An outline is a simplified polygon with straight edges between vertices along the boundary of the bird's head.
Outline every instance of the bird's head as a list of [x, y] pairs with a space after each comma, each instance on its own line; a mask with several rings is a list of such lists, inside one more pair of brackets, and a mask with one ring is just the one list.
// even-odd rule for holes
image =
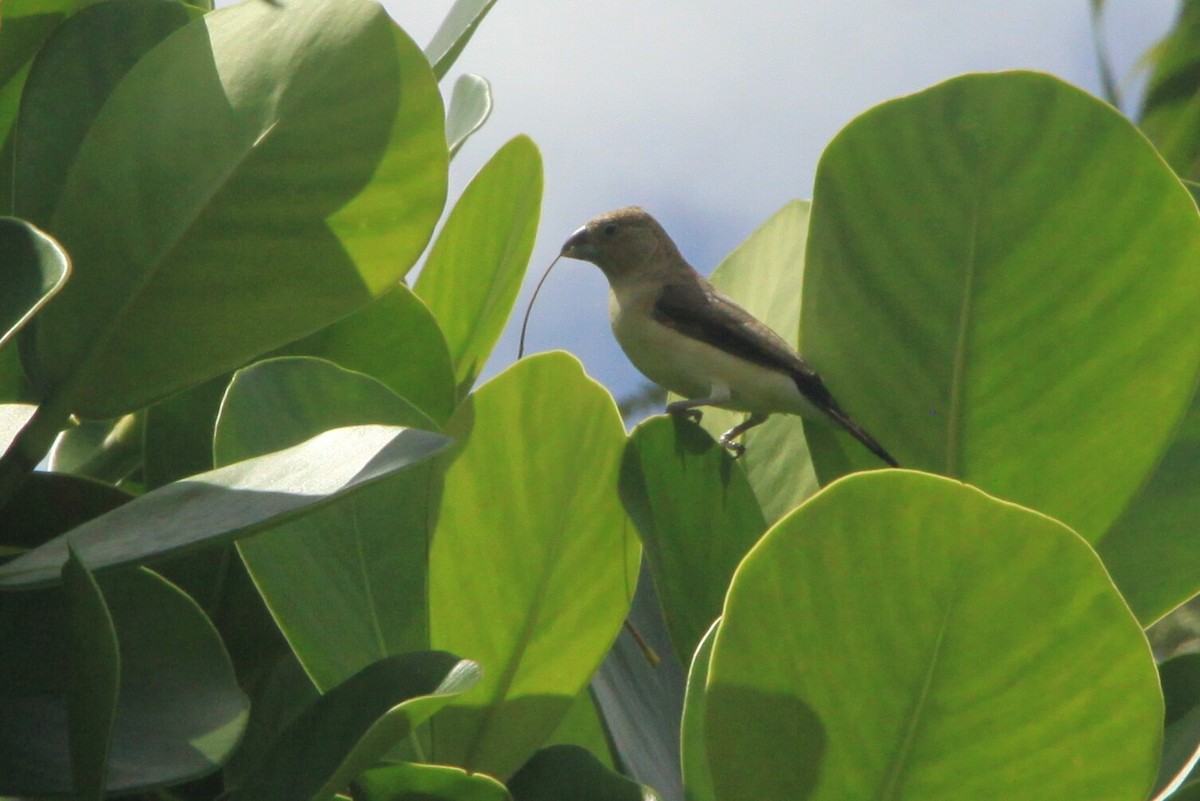
[[604, 272], [611, 282], [650, 271], [671, 268], [683, 262], [677, 248], [660, 224], [640, 207], [630, 206], [595, 217], [573, 233], [564, 244], [560, 255], [593, 263]]

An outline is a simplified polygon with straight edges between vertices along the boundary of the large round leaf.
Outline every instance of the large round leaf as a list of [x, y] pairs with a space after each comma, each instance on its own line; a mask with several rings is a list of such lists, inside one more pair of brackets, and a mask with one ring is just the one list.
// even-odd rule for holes
[[[347, 500], [239, 543], [242, 558], [276, 621], [315, 684], [323, 691], [341, 683], [366, 665], [392, 655], [428, 648], [425, 593], [427, 543], [425, 497], [430, 473], [423, 467], [384, 481]], [[217, 424], [214, 450], [217, 464], [235, 462], [282, 447], [331, 426], [375, 420], [398, 424], [433, 426], [425, 416], [378, 381], [318, 359], [295, 357], [269, 360], [238, 372], [227, 392]]]
[[[1195, 389], [1200, 350], [1196, 322], [1200, 299], [1200, 217], [1190, 196], [1140, 133], [1112, 107], [1051, 77], [1032, 72], [960, 77], [913, 96], [877, 106], [847, 126], [825, 150], [816, 177], [801, 322], [806, 353], [852, 415], [892, 450], [900, 462], [953, 476], [1061, 519], [1090, 541], [1097, 540], [1122, 510], [1158, 459]], [[816, 465], [826, 476], [872, 462], [852, 440], [842, 449], [809, 426]]]
[[74, 280], [38, 328], [34, 370], [83, 416], [112, 417], [233, 367], [344, 316], [395, 284], [423, 250], [444, 201], [447, 157], [441, 100], [425, 57], [377, 4], [368, 0], [307, 0], [278, 4], [253, 0], [209, 14], [177, 31], [143, 57], [116, 87], [83, 141], [50, 226], [76, 260]]
[[[156, 575], [143, 569], [114, 574], [99, 581], [116, 633], [120, 654], [120, 686], [107, 773], [108, 792], [121, 792], [179, 782], [216, 770], [235, 748], [246, 722], [248, 703], [238, 686], [228, 657], [213, 626], [190, 598]], [[0, 595], [0, 629], [7, 647], [0, 678], [0, 793], [7, 795], [71, 794], [72, 771], [68, 751], [67, 712], [71, 670], [81, 657], [70, 652], [73, 641], [68, 635], [68, 602], [62, 591], [55, 589]]]
[[740, 566], [731, 587], [710, 664], [706, 721], [709, 761], [717, 798], [901, 799], [1019, 798], [1024, 799], [1141, 801], [1155, 782], [1164, 710], [1155, 666], [1144, 636], [1092, 550], [1073, 532], [1054, 520], [947, 479], [903, 470], [851, 475], [820, 493], [770, 531]]
[[440, 424], [449, 419], [456, 402], [454, 372], [446, 340], [431, 312], [411, 290], [403, 285], [399, 285], [357, 312], [311, 335], [280, 349], [279, 354], [314, 356], [331, 361], [345, 368], [368, 375], [378, 380]]
[[171, 33], [201, 15], [198, 8], [170, 0], [110, 0], [85, 7], [61, 24], [38, 52], [27, 79], [14, 132], [15, 148], [12, 200], [14, 213], [42, 225], [48, 224], [76, 153], [95, 117], [116, 85], [142, 56]]
[[433, 760], [504, 778], [516, 770], [552, 732], [596, 669], [619, 631], [633, 595], [640, 549], [617, 492], [619, 466], [626, 435], [610, 394], [585, 375], [578, 361], [560, 352], [524, 359], [467, 398], [444, 429], [459, 445], [438, 461], [445, 476], [429, 556], [429, 605], [431, 645], [477, 661], [485, 672], [478, 688], [448, 706], [433, 722]]

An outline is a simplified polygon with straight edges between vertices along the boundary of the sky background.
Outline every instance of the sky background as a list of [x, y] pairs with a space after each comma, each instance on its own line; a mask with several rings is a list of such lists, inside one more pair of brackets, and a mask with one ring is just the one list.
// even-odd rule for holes
[[[520, 320], [534, 284], [571, 232], [592, 216], [625, 205], [642, 205], [659, 219], [694, 266], [705, 274], [788, 200], [811, 197], [816, 165], [826, 144], [853, 118], [882, 101], [918, 91], [965, 72], [1030, 69], [1051, 73], [1094, 94], [1101, 93], [1087, 0], [1014, 0], [1001, 4], [976, 0], [861, 0], [836, 4], [822, 0], [767, 0], [732, 4], [723, 0], [498, 0], [442, 86], [446, 95], [460, 73], [475, 72], [491, 81], [495, 108], [491, 119], [459, 152], [451, 168], [450, 203], [499, 146], [522, 132], [537, 142], [544, 160], [545, 188], [538, 239], [515, 314], [482, 376], [489, 378], [515, 361]], [[597, 267], [565, 259], [553, 271], [532, 313], [526, 350], [566, 349], [582, 359], [588, 372], [620, 398], [637, 390], [643, 380], [621, 353], [608, 326], [606, 282]], [[1127, 81], [1145, 51], [1172, 25], [1178, 0], [1107, 0], [1106, 37], [1117, 75]], [[384, 1], [390, 13], [422, 47], [429, 41], [453, 0]]]

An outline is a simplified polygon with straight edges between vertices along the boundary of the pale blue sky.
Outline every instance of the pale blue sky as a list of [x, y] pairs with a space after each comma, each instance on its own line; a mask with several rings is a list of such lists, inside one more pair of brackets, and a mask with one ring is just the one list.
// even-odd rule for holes
[[[451, 200], [497, 148], [517, 133], [529, 133], [542, 150], [547, 176], [540, 233], [516, 317], [517, 326], [533, 284], [570, 232], [593, 215], [624, 205], [642, 204], [661, 220], [693, 265], [705, 273], [789, 199], [810, 197], [816, 164], [825, 145], [851, 119], [879, 102], [924, 88], [964, 72], [1020, 68], [1047, 71], [1096, 94], [1100, 88], [1091, 39], [1089, 0], [1011, 0], [1005, 4], [972, 0], [776, 0], [741, 4], [718, 0], [499, 0], [447, 79], [446, 89], [460, 72], [476, 72], [491, 80], [496, 106], [491, 120], [460, 152], [452, 168]], [[582, 359], [588, 371], [620, 397], [636, 388], [641, 378], [622, 356], [607, 326], [607, 286], [596, 267], [564, 259], [551, 276], [533, 312], [528, 343], [530, 351], [564, 348]], [[1172, 24], [1177, 0], [1108, 0], [1107, 37], [1119, 74], [1127, 75], [1144, 50]], [[426, 44], [452, 1], [390, 2], [384, 4], [420, 45]], [[516, 325], [510, 325], [485, 372], [486, 379], [516, 359]]]

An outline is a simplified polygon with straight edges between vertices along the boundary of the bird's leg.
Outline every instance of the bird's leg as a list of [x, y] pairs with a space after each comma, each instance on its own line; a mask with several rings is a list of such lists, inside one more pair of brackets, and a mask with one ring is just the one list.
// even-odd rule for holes
[[730, 392], [728, 387], [718, 384], [711, 387], [709, 396], [702, 398], [680, 400], [667, 404], [666, 411], [672, 415], [683, 415], [697, 423], [702, 419], [702, 414], [697, 407], [704, 406], [717, 406], [730, 400]]
[[667, 413], [674, 416], [683, 416], [698, 424], [702, 418], [702, 413], [697, 407], [711, 404], [713, 399], [705, 398], [704, 399], [686, 400], [675, 401], [666, 405], [666, 409]]
[[739, 457], [745, 452], [745, 445], [734, 440], [750, 429], [761, 424], [767, 419], [768, 415], [764, 414], [753, 413], [742, 422], [724, 433], [719, 438], [719, 443], [729, 451], [735, 459]]

